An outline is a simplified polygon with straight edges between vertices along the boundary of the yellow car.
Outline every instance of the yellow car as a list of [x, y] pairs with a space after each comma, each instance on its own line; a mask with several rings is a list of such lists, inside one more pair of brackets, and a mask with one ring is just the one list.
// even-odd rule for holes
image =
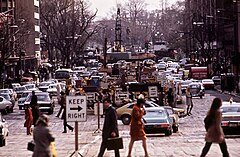
[[[132, 103], [128, 103], [117, 109], [116, 108], [117, 115], [119, 120], [122, 120], [122, 123], [125, 125], [129, 125], [131, 121], [131, 114], [133, 107], [136, 102], [130, 102]], [[151, 101], [146, 101], [145, 104], [145, 108], [154, 107], [159, 107], [159, 105]]]

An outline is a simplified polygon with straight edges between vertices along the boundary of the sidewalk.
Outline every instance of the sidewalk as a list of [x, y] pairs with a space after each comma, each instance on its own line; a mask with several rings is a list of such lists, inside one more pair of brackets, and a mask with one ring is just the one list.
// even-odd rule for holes
[[[236, 93], [235, 89], [233, 92], [225, 91], [224, 90], [223, 94], [227, 94], [232, 96], [240, 98], [240, 93]], [[216, 90], [221, 93], [222, 93], [221, 87], [222, 86], [219, 85], [215, 86], [215, 90]]]

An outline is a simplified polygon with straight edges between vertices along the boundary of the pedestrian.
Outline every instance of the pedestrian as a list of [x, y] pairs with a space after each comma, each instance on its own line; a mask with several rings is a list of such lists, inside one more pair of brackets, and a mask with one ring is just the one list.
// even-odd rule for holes
[[37, 121], [36, 126], [33, 131], [33, 138], [35, 145], [33, 155], [33, 157], [52, 157], [51, 148], [51, 142], [54, 142], [55, 139], [51, 133], [51, 132], [48, 127], [49, 119], [48, 115], [42, 114]]
[[25, 120], [24, 127], [28, 128], [27, 129], [27, 135], [31, 135], [31, 127], [33, 123], [33, 121], [32, 110], [29, 104], [25, 104]]
[[59, 97], [59, 101], [58, 101], [60, 105], [60, 108], [58, 113], [56, 117], [59, 117], [60, 115], [64, 109], [64, 102], [65, 104], [64, 100], [65, 101], [63, 98], [61, 102], [61, 98], [62, 94], [64, 97], [64, 93], [65, 92], [61, 91], [61, 96]]
[[33, 122], [34, 127], [36, 125], [36, 121], [38, 120], [40, 113], [39, 107], [37, 102], [38, 100], [36, 94], [35, 96], [35, 91], [32, 91], [32, 95], [30, 105], [31, 109], [32, 107]]
[[61, 92], [60, 103], [61, 104], [63, 105], [63, 113], [61, 119], [63, 119], [64, 131], [61, 133], [67, 133], [67, 126], [69, 130], [73, 131], [73, 127], [68, 124], [66, 120], [67, 116], [66, 118], [66, 97], [64, 92]]
[[187, 111], [186, 115], [190, 116], [191, 114], [192, 116], [191, 110], [192, 112], [193, 104], [192, 99], [192, 95], [190, 91], [190, 89], [191, 88], [187, 87], [186, 92], [186, 99]]
[[140, 94], [137, 100], [137, 103], [134, 105], [131, 116], [130, 131], [130, 141], [129, 146], [128, 157], [131, 157], [131, 154], [134, 142], [140, 140], [142, 140], [142, 145], [145, 153], [145, 157], [148, 157], [147, 147], [146, 140], [147, 140], [146, 135], [144, 129], [144, 125], [142, 121], [142, 118], [145, 113], [144, 106], [145, 101], [142, 94]]
[[[102, 142], [100, 147], [100, 151], [99, 152], [98, 157], [102, 157], [104, 154], [105, 150], [107, 147], [107, 139], [113, 137], [118, 137], [119, 135], [117, 119], [117, 116], [115, 108], [112, 106], [110, 98], [105, 98], [103, 101], [103, 103], [105, 111], [105, 117], [103, 126], [102, 135]], [[119, 150], [115, 150], [115, 156], [119, 156]]]
[[207, 134], [206, 132], [205, 139], [206, 142], [200, 157], [205, 157], [207, 154], [213, 142], [214, 143], [218, 143], [220, 147], [223, 157], [229, 157], [229, 153], [228, 152], [223, 130], [221, 126], [222, 116], [220, 109], [220, 108], [222, 104], [222, 100], [219, 98], [214, 98], [214, 99], [210, 108], [204, 121], [205, 121], [205, 127], [207, 123], [208, 124], [206, 128]]
[[167, 97], [168, 105], [172, 107], [174, 107], [174, 99], [173, 90], [174, 89], [170, 88], [169, 89], [167, 92]]

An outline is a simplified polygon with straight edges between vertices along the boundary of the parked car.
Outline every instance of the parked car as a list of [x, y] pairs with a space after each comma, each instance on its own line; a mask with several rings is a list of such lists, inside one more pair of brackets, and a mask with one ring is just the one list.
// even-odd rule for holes
[[[43, 112], [48, 112], [48, 114], [52, 114], [54, 110], [54, 106], [55, 108], [53, 100], [51, 100], [49, 93], [45, 92], [36, 92], [35, 95], [36, 95], [38, 100], [37, 102], [39, 106], [40, 111]], [[24, 105], [29, 104], [30, 104], [32, 96], [32, 93], [30, 93], [27, 97], [25, 102]]]
[[11, 102], [11, 106], [9, 106], [8, 111], [9, 112], [11, 112], [12, 114], [13, 110], [13, 109], [15, 105], [15, 99], [10, 96], [9, 94], [5, 93], [0, 93], [0, 96], [4, 97], [7, 101]]
[[[18, 105], [19, 109], [20, 110], [24, 109], [24, 104], [26, 100], [28, 95], [33, 92], [29, 90], [25, 91], [24, 91], [18, 101]], [[37, 90], [35, 90], [35, 94], [37, 92], [41, 92], [43, 91]]]
[[190, 91], [192, 95], [192, 97], [200, 97], [202, 100], [202, 98], [205, 94], [205, 90], [202, 84], [198, 82], [193, 82], [188, 85], [188, 86], [190, 89]]
[[5, 120], [5, 118], [4, 120], [2, 116], [0, 112], [0, 146], [5, 146], [6, 144], [6, 137], [8, 136], [9, 132], [7, 124]]
[[179, 118], [178, 113], [175, 112], [171, 106], [164, 106], [164, 109], [168, 112], [169, 116], [172, 120], [173, 124], [172, 127], [173, 127], [173, 131], [175, 134], [178, 130], [179, 126]]
[[203, 79], [201, 82], [203, 85], [205, 89], [214, 89], [214, 85], [215, 87], [214, 83], [212, 79]]
[[240, 130], [240, 103], [238, 102], [223, 102], [221, 107], [222, 117], [222, 121], [221, 125], [224, 131], [235, 131], [239, 132]]
[[[122, 120], [122, 123], [125, 125], [129, 125], [131, 121], [131, 115], [133, 107], [136, 102], [131, 102], [133, 103], [128, 103], [125, 105], [123, 105], [123, 106], [116, 109], [117, 115], [119, 120]], [[159, 107], [159, 105], [151, 101], [146, 101], [145, 104], [145, 108], [155, 107]]]
[[213, 76], [212, 79], [215, 85], [221, 85], [221, 76]]
[[3, 96], [0, 96], [0, 110], [3, 114], [7, 114], [7, 112], [9, 112], [12, 105], [12, 103], [4, 98]]
[[143, 117], [144, 126], [144, 130], [147, 134], [150, 133], [164, 133], [166, 137], [167, 136], [171, 135], [173, 131], [172, 125], [173, 125], [172, 119], [169, 116], [166, 110], [162, 107], [150, 107], [152, 108], [147, 108], [145, 109], [146, 113]]

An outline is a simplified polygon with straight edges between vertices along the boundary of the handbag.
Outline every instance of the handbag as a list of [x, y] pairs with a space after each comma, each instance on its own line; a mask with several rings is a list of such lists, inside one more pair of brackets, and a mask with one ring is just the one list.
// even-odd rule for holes
[[35, 144], [34, 141], [29, 141], [31, 142], [28, 142], [27, 146], [27, 150], [32, 151], [34, 151]]
[[116, 137], [112, 138], [108, 138], [107, 141], [107, 150], [114, 150], [123, 149], [123, 141], [122, 137]]

